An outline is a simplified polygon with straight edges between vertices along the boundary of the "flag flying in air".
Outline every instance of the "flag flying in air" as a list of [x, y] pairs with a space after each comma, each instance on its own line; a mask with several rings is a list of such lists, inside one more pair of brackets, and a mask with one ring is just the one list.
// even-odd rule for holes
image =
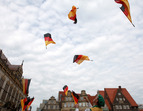
[[27, 106], [27, 110], [28, 110], [34, 100], [34, 96], [33, 98], [30, 98], [30, 99]]
[[68, 86], [66, 84], [63, 88], [65, 94], [67, 97], [68, 90]]
[[74, 100], [76, 106], [77, 103], [78, 105], [78, 101], [79, 97], [78, 94], [77, 94], [73, 91], [72, 90], [71, 94]]
[[82, 55], [75, 55], [73, 60], [73, 64], [75, 61], [77, 64], [81, 64], [84, 60], [88, 60], [89, 61], [90, 60], [88, 56]]
[[23, 85], [23, 93], [27, 95], [28, 95], [29, 91], [29, 87], [31, 80], [32, 79], [24, 79], [23, 77], [22, 81]]
[[68, 17], [69, 19], [74, 21], [74, 25], [75, 24], [77, 23], [77, 19], [76, 14], [77, 8], [74, 6], [72, 6], [72, 10], [69, 12]]
[[28, 110], [29, 108], [32, 103], [34, 99], [34, 97], [32, 98], [28, 97], [24, 99], [21, 99], [21, 101], [22, 111], [25, 111], [26, 107]]
[[52, 39], [51, 34], [49, 33], [48, 33], [44, 34], [44, 36], [46, 48], [48, 44], [53, 43], [51, 44], [56, 44]]
[[120, 8], [129, 20], [132, 24], [134, 27], [135, 27], [133, 23], [132, 23], [130, 11], [130, 6], [128, 0], [115, 0], [116, 3], [122, 4], [122, 6]]

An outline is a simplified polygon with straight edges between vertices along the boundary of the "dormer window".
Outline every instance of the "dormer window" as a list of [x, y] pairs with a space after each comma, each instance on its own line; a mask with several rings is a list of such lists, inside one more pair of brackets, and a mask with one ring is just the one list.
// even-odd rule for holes
[[83, 100], [83, 97], [80, 97], [81, 100]]
[[116, 98], [116, 101], [118, 101], [118, 98]]
[[122, 93], [118, 93], [119, 97], [121, 94]]

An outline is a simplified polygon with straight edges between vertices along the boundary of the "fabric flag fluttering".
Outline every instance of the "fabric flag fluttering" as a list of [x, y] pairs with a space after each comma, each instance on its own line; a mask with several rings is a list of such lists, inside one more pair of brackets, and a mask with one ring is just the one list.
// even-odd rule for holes
[[88, 56], [82, 55], [75, 55], [73, 60], [73, 64], [75, 61], [77, 64], [81, 64], [84, 60], [93, 61], [91, 60], [90, 60]]
[[24, 99], [21, 99], [21, 103], [22, 111], [26, 111], [25, 110], [27, 107], [27, 111], [34, 100], [34, 96], [33, 98], [28, 97]]
[[77, 8], [74, 6], [72, 6], [72, 10], [69, 12], [68, 17], [69, 19], [74, 21], [74, 24], [78, 23], [77, 22], [76, 12], [78, 8]]
[[75, 105], [78, 104], [79, 96], [80, 95], [76, 94], [73, 90], [71, 93], [71, 94], [74, 100]]
[[31, 80], [32, 79], [24, 79], [23, 77], [22, 81], [23, 85], [23, 93], [27, 95], [28, 95], [29, 91], [29, 87]]
[[132, 23], [130, 11], [130, 6], [128, 0], [115, 0], [116, 3], [122, 4], [122, 6], [120, 8], [129, 20], [134, 27], [136, 26]]
[[50, 33], [46, 33], [45, 35], [44, 33], [45, 44], [47, 49], [47, 45], [51, 43], [54, 44], [56, 44], [53, 40]]
[[65, 94], [67, 97], [68, 90], [68, 86], [66, 84], [63, 88]]

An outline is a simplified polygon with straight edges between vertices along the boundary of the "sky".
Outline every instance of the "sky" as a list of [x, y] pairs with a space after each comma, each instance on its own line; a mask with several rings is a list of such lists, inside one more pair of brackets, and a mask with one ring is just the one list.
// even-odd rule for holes
[[[24, 78], [31, 78], [29, 93], [29, 97], [36, 97], [32, 104], [32, 111], [36, 111], [42, 101], [50, 99], [53, 95], [57, 100], [59, 91], [63, 91], [63, 86], [68, 84], [69, 90], [73, 90], [77, 93], [81, 93], [81, 90], [86, 90], [86, 93], [93, 95], [97, 94], [97, 90], [104, 90], [104, 88], [117, 88], [120, 86], [127, 89], [131, 95], [138, 104], [143, 104], [143, 58], [143, 13], [143, 0], [129, 0], [131, 16], [134, 27], [132, 25], [120, 9], [121, 4], [118, 4], [113, 0], [61, 0], [13, 0], [15, 1], [7, 0], [0, 0], [0, 48], [8, 59], [11, 64], [16, 65], [20, 65], [24, 59], [23, 70], [23, 74]], [[77, 24], [73, 24], [72, 20], [68, 19], [68, 14], [73, 5], [80, 8], [77, 11]], [[73, 62], [74, 55], [87, 55], [91, 61], [85, 61], [79, 65]], [[56, 44], [49, 44], [46, 50], [44, 36], [45, 33], [50, 33]]]

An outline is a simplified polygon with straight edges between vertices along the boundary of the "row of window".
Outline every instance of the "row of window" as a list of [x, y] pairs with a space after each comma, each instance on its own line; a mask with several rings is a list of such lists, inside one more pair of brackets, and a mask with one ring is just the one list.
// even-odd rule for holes
[[118, 109], [130, 109], [129, 105], [115, 105], [115, 108]]
[[116, 101], [125, 101], [125, 100], [124, 96], [123, 98], [116, 98]]
[[[72, 101], [74, 99], [71, 97], [65, 97], [65, 100], [68, 101]], [[84, 98], [82, 97], [78, 98], [81, 100], [84, 100]]]
[[[64, 107], [66, 108], [67, 107], [74, 107], [74, 103], [64, 103]], [[88, 107], [88, 103], [86, 102], [81, 102], [83, 103], [79, 103], [79, 107]]]

